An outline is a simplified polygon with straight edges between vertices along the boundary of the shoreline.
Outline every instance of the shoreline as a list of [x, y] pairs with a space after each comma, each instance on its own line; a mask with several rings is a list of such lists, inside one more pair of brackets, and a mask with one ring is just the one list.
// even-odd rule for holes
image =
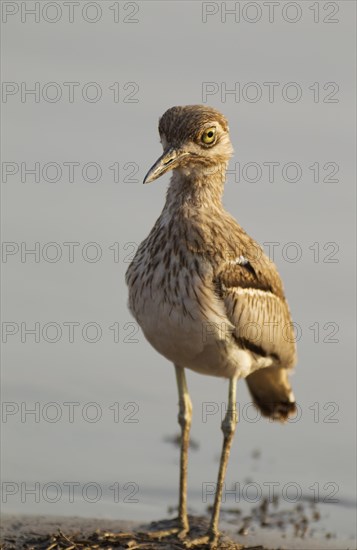
[[[47, 535], [58, 534], [59, 530], [67, 536], [80, 532], [86, 535], [94, 534], [95, 530], [117, 532], [141, 532], [152, 527], [149, 523], [98, 518], [87, 518], [75, 516], [56, 516], [3, 514], [1, 521], [1, 534], [2, 548], [11, 550], [36, 549], [36, 545], [32, 546], [37, 536], [43, 538]], [[288, 536], [284, 537], [280, 532], [258, 529], [255, 533], [246, 535], [239, 535], [232, 525], [223, 521], [221, 525], [222, 530], [233, 542], [243, 545], [242, 548], [257, 548], [264, 550], [355, 550], [356, 546], [354, 540], [329, 539], [318, 537], [301, 538]], [[161, 544], [150, 546], [154, 548], [170, 548], [170, 542], [166, 545]], [[163, 524], [168, 523], [173, 520], [163, 520]], [[202, 526], [206, 520], [202, 519]], [[198, 517], [197, 522], [201, 521]]]

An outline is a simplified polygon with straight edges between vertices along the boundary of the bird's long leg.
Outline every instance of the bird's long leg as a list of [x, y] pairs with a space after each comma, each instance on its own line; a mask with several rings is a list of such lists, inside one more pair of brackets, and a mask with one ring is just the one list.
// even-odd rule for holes
[[210, 539], [214, 541], [217, 539], [219, 533], [218, 528], [220, 510], [222, 495], [223, 485], [226, 473], [230, 452], [231, 446], [237, 423], [236, 398], [236, 386], [237, 382], [236, 378], [231, 378], [229, 381], [229, 386], [228, 409], [222, 424], [222, 429], [224, 437], [219, 469], [215, 498], [209, 531]]
[[181, 442], [180, 465], [180, 484], [179, 507], [179, 519], [182, 530], [181, 535], [183, 536], [188, 533], [189, 527], [187, 512], [187, 480], [188, 458], [189, 437], [192, 415], [192, 405], [188, 390], [184, 368], [175, 365], [176, 376], [179, 396], [179, 408], [178, 421], [181, 427]]
[[217, 543], [219, 535], [218, 525], [223, 486], [232, 442], [237, 422], [236, 399], [236, 377], [229, 380], [229, 390], [228, 407], [227, 412], [221, 426], [224, 437], [219, 469], [216, 491], [213, 509], [208, 535], [186, 542], [186, 548], [195, 548], [200, 547], [205, 544], [210, 543], [211, 548], [217, 548]]
[[177, 383], [179, 399], [179, 408], [178, 421], [181, 427], [182, 434], [181, 439], [180, 468], [180, 484], [179, 507], [179, 527], [170, 527], [159, 530], [149, 531], [148, 535], [153, 540], [157, 539], [161, 540], [176, 534], [181, 540], [185, 539], [189, 529], [189, 525], [187, 513], [187, 480], [188, 458], [189, 437], [192, 415], [192, 403], [188, 391], [184, 367], [175, 365]]

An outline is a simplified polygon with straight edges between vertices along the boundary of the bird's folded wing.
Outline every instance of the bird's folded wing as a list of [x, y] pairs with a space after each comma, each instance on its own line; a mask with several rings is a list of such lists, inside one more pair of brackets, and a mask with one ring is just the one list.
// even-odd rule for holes
[[225, 260], [218, 265], [215, 273], [214, 280], [216, 291], [224, 302], [228, 318], [235, 328], [233, 334], [239, 345], [260, 356], [273, 358], [273, 364], [285, 368], [292, 368], [296, 362], [296, 355], [295, 336], [288, 306], [284, 294], [280, 278], [275, 266], [262, 252], [261, 257], [253, 261], [246, 258], [244, 254], [232, 259]]

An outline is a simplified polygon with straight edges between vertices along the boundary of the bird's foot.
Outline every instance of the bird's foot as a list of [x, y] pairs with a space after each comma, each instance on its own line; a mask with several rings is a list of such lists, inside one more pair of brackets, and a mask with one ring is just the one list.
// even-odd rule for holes
[[191, 549], [195, 548], [206, 547], [210, 549], [211, 550], [218, 549], [219, 534], [212, 533], [208, 533], [207, 535], [199, 537], [186, 541], [185, 544], [186, 548]]
[[179, 527], [173, 527], [171, 528], [154, 531], [148, 531], [147, 535], [148, 534], [149, 538], [155, 540], [155, 539], [159, 540], [174, 535], [180, 536], [178, 535], [182, 532], [181, 531]]
[[185, 541], [187, 538], [189, 531], [189, 527], [182, 527], [182, 528], [178, 530], [177, 534], [177, 538], [181, 541]]
[[185, 541], [187, 538], [190, 529], [187, 515], [182, 516], [184, 517], [178, 517], [177, 519], [179, 526], [179, 528], [176, 537], [181, 541]]
[[209, 542], [209, 536], [207, 535], [205, 536], [204, 536], [189, 540], [185, 541], [185, 547], [189, 549], [195, 548], [199, 547], [203, 545], [207, 545]]
[[149, 531], [150, 538], [158, 540], [173, 536], [175, 535], [180, 541], [184, 541], [187, 537], [189, 530], [189, 524], [187, 518], [177, 518], [174, 520], [170, 520], [171, 526], [174, 521], [174, 526], [160, 529], [158, 530]]
[[187, 549], [194, 549], [199, 548], [207, 550], [215, 550], [219, 549], [234, 550], [243, 550], [244, 546], [239, 544], [218, 532], [208, 532], [208, 534], [204, 536], [198, 537], [190, 540], [184, 541], [184, 544]]

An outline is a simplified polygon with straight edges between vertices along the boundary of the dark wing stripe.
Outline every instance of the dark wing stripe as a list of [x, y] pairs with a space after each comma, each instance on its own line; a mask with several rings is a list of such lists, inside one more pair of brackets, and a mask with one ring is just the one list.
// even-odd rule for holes
[[244, 269], [245, 269], [249, 272], [255, 277], [257, 277], [256, 273], [253, 267], [249, 261], [246, 261], [248, 262], [243, 264]]
[[287, 304], [286, 302], [273, 294], [259, 289], [243, 289], [238, 287], [227, 289], [224, 299], [228, 318], [236, 328], [235, 335], [237, 341], [242, 343], [245, 348], [263, 357], [270, 357], [276, 361], [278, 365], [288, 368], [294, 366], [296, 358], [295, 351], [294, 333]]
[[250, 341], [246, 338], [233, 335], [236, 341], [240, 348], [247, 349], [252, 352], [263, 357], [267, 357], [267, 352], [260, 346], [256, 345]]
[[240, 261], [240, 257], [235, 261], [223, 261], [215, 273], [214, 283], [219, 297], [224, 300], [228, 319], [236, 328], [234, 336], [240, 347], [244, 348], [261, 357], [272, 357], [274, 363], [286, 368], [291, 368], [296, 363], [296, 354], [294, 338], [289, 310], [285, 298], [280, 278], [275, 266], [265, 255], [258, 261]]

